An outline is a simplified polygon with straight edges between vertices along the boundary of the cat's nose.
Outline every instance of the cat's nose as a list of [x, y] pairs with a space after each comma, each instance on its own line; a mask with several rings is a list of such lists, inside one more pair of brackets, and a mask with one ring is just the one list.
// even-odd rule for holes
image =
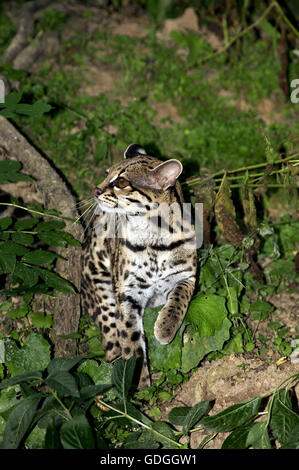
[[104, 190], [98, 187], [97, 186], [94, 190], [94, 195], [97, 197], [101, 195], [104, 191]]

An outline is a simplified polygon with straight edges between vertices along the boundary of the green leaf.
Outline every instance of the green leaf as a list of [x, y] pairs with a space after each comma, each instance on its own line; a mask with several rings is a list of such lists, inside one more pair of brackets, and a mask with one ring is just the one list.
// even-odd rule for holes
[[0, 163], [0, 171], [2, 174], [5, 173], [18, 172], [21, 168], [22, 166], [20, 162], [9, 160], [1, 160]]
[[36, 394], [23, 399], [22, 399], [18, 405], [14, 408], [10, 414], [6, 424], [3, 441], [2, 444], [2, 448], [7, 449], [17, 449], [22, 440], [29, 429], [34, 417], [39, 403], [41, 399], [41, 395]]
[[108, 146], [106, 142], [103, 142], [96, 145], [94, 160], [95, 164], [97, 164], [101, 161], [105, 159], [108, 151]]
[[221, 448], [224, 449], [246, 449], [249, 445], [247, 444], [247, 440], [249, 431], [252, 426], [252, 423], [245, 425], [239, 427], [230, 433], [223, 443]]
[[29, 306], [26, 304], [22, 304], [18, 309], [10, 310], [10, 311], [6, 313], [6, 317], [12, 319], [22, 318], [26, 316], [29, 310]]
[[290, 433], [288, 441], [279, 448], [284, 449], [299, 449], [299, 425], [295, 426]]
[[22, 173], [14, 173], [10, 172], [12, 173], [5, 173], [0, 175], [0, 182], [3, 183], [11, 182], [24, 181], [34, 181], [32, 180], [34, 179], [29, 176]]
[[22, 92], [19, 92], [13, 91], [6, 96], [5, 101], [5, 105], [8, 106], [14, 107], [15, 106], [18, 104], [22, 97]]
[[50, 345], [46, 339], [42, 335], [35, 333], [31, 333], [25, 338], [23, 347], [19, 348], [14, 340], [8, 339], [4, 339], [5, 349], [5, 364], [7, 367], [10, 374], [14, 376], [26, 371], [44, 370], [46, 367], [50, 360]]
[[16, 256], [15, 254], [3, 253], [0, 252], [0, 266], [2, 269], [3, 273], [9, 274], [14, 272], [15, 267], [16, 263]]
[[183, 426], [187, 415], [192, 408], [193, 407], [181, 406], [183, 407], [178, 407], [172, 408], [168, 415], [168, 418], [170, 422], [174, 425], [176, 425]]
[[181, 365], [181, 338], [182, 332], [185, 327], [183, 324], [182, 326], [171, 343], [166, 345], [161, 345], [156, 339], [154, 335], [154, 324], [156, 320], [158, 312], [162, 309], [160, 306], [155, 308], [147, 308], [144, 313], [143, 318], [144, 329], [148, 343], [148, 350], [150, 362], [152, 367], [159, 370], [166, 371], [174, 369], [180, 369]]
[[62, 446], [60, 441], [60, 437], [59, 430], [55, 421], [56, 420], [52, 418], [50, 423], [48, 425], [46, 430], [45, 441], [44, 445], [45, 449], [60, 449]]
[[28, 252], [23, 256], [22, 260], [24, 263], [28, 263], [36, 265], [41, 265], [48, 264], [52, 263], [57, 256], [55, 253], [41, 249], [36, 249], [38, 250]]
[[219, 330], [222, 326], [223, 321], [227, 316], [227, 311], [225, 305], [225, 298], [217, 295], [211, 294], [203, 296], [194, 299], [190, 304], [186, 316], [186, 320], [191, 322], [196, 326], [199, 333], [201, 337], [205, 337], [214, 336], [216, 330]]
[[20, 256], [21, 256], [29, 252], [28, 248], [20, 244], [16, 243], [12, 241], [6, 241], [0, 244], [0, 253], [3, 254], [5, 254], [3, 253], [11, 255], [14, 254]]
[[273, 399], [273, 403], [271, 412], [270, 427], [272, 432], [274, 436], [282, 445], [289, 441], [290, 436], [292, 431], [295, 426], [299, 425], [299, 416], [290, 408], [292, 407], [290, 395], [288, 390], [282, 389], [276, 394]]
[[38, 268], [38, 272], [40, 276], [48, 286], [52, 287], [57, 290], [61, 292], [68, 293], [72, 294], [75, 293], [75, 290], [71, 283], [66, 280], [62, 278], [57, 274], [48, 270]]
[[23, 280], [25, 286], [30, 287], [31, 287], [37, 284], [39, 275], [37, 271], [34, 267], [24, 265], [22, 262], [17, 261], [16, 266], [14, 271], [14, 275], [19, 277], [19, 278]]
[[63, 247], [67, 245], [63, 232], [51, 231], [53, 232], [48, 232], [44, 231], [46, 232], [39, 232], [37, 236], [41, 241], [50, 246], [56, 246]]
[[45, 232], [56, 230], [58, 230], [64, 227], [65, 227], [65, 222], [57, 220], [53, 220], [49, 221], [43, 221], [37, 224], [36, 229], [37, 232], [42, 232], [47, 231]]
[[131, 387], [136, 363], [136, 355], [133, 355], [130, 359], [126, 360], [119, 359], [114, 363], [112, 371], [111, 378], [112, 383], [115, 387], [119, 396], [124, 400], [127, 398], [129, 391]]
[[183, 428], [183, 432], [186, 433], [195, 426], [196, 426], [208, 409], [210, 401], [206, 400], [198, 403], [192, 407], [185, 419]]
[[[3, 217], [1, 218], [0, 219], [0, 230], [6, 230], [12, 223], [12, 218], [10, 217]], [[1, 167], [0, 170], [1, 172]]]
[[112, 384], [100, 384], [96, 385], [88, 385], [84, 387], [81, 388], [80, 392], [80, 396], [82, 399], [86, 399], [94, 397], [98, 395], [102, 395], [108, 390], [112, 387]]
[[34, 238], [33, 235], [21, 232], [14, 232], [16, 233], [12, 233], [11, 238], [14, 242], [25, 245], [25, 246], [30, 245], [34, 242]]
[[254, 301], [250, 306], [250, 310], [253, 312], [270, 313], [274, 310], [274, 306], [269, 303], [270, 302], [262, 301]]
[[205, 417], [201, 421], [201, 425], [206, 428], [218, 432], [222, 432], [229, 431], [248, 422], [256, 416], [261, 402], [261, 398], [257, 397], [238, 404], [233, 405], [222, 411], [214, 415]]
[[26, 106], [30, 106], [30, 108], [26, 107], [25, 109], [25, 105], [18, 105], [17, 110], [17, 112], [33, 117], [40, 117], [44, 114], [48, 112], [52, 109], [52, 106], [40, 100], [38, 100], [32, 105], [28, 105]]
[[163, 436], [158, 435], [154, 432], [152, 430], [152, 439], [153, 439], [162, 444], [163, 444], [163, 448], [169, 449], [174, 448], [176, 448], [176, 444], [172, 443], [163, 437], [164, 436], [167, 437], [173, 440], [177, 440], [174, 432], [168, 424], [164, 422], [160, 421], [155, 421], [157, 422], [152, 423], [152, 429], [159, 432], [159, 433], [163, 435]]
[[265, 422], [256, 422], [252, 424], [248, 434], [247, 441], [247, 446], [251, 445], [256, 449], [271, 449], [271, 445], [268, 432], [267, 425]]
[[47, 368], [49, 374], [53, 374], [60, 371], [64, 371], [68, 372], [69, 371], [82, 360], [86, 356], [82, 355], [66, 358], [56, 358], [52, 359]]
[[42, 312], [32, 312], [28, 315], [31, 321], [33, 326], [37, 328], [49, 328], [54, 325], [53, 324], [53, 319], [51, 314], [46, 315]]
[[204, 356], [213, 351], [218, 351], [222, 349], [224, 342], [228, 340], [230, 336], [230, 331], [231, 323], [228, 318], [224, 318], [220, 329], [214, 331], [214, 335], [205, 337], [201, 337], [196, 326], [188, 325], [184, 333], [182, 353], [182, 371], [187, 372], [198, 365]]
[[[4, 418], [6, 422], [9, 416], [9, 415], [15, 406], [19, 404], [20, 402], [18, 398], [17, 399], [17, 394], [15, 388], [16, 387], [9, 387], [6, 389], [1, 391], [0, 398], [0, 417]], [[4, 432], [4, 429], [3, 427], [3, 431], [2, 435]], [[0, 436], [0, 440], [1, 442], [1, 438]], [[0, 447], [1, 449], [1, 445], [0, 443]]]
[[72, 418], [72, 419], [63, 424], [60, 431], [60, 435], [62, 444], [65, 449], [91, 449], [95, 448], [94, 436], [91, 428], [86, 417], [82, 414]]
[[27, 218], [20, 220], [17, 221], [14, 225], [14, 229], [17, 230], [28, 230], [33, 228], [37, 223], [39, 219], [31, 217], [32, 218]]
[[28, 382], [33, 380], [37, 380], [41, 379], [42, 375], [41, 371], [27, 371], [29, 372], [24, 372], [7, 379], [3, 380], [0, 384], [0, 390], [25, 382]]
[[227, 287], [228, 295], [228, 308], [231, 314], [235, 315], [238, 314], [238, 295], [237, 288], [234, 286], [229, 286]]
[[[78, 372], [83, 372], [89, 375], [96, 385], [111, 385], [111, 377], [113, 366], [111, 363], [103, 362], [99, 365], [97, 361], [89, 359], [80, 364], [78, 368]], [[107, 393], [105, 397], [106, 398], [111, 401], [115, 399], [116, 395], [114, 389], [110, 389]]]
[[45, 380], [45, 383], [51, 388], [53, 389], [61, 396], [65, 395], [70, 396], [79, 397], [80, 395], [75, 378], [68, 372], [63, 370], [62, 370], [51, 373]]
[[222, 449], [246, 449], [250, 446], [259, 449], [270, 449], [271, 446], [268, 434], [267, 427], [264, 422], [258, 422], [254, 423], [250, 423], [239, 427], [230, 433], [230, 434], [225, 440], [222, 445]]

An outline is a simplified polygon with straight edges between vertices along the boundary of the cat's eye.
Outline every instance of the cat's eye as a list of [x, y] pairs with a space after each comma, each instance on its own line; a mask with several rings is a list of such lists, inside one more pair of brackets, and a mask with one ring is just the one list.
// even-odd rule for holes
[[128, 186], [129, 185], [129, 181], [126, 179], [122, 177], [117, 178], [114, 182], [114, 185], [121, 189], [122, 189]]

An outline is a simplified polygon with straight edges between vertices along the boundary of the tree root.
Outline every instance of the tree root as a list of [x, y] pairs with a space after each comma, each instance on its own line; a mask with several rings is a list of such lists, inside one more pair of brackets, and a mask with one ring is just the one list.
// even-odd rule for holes
[[[33, 147], [29, 143], [7, 119], [0, 115], [0, 138], [1, 146], [4, 150], [7, 159], [16, 160], [22, 163], [24, 172], [34, 178], [35, 188], [42, 197], [45, 208], [58, 210], [63, 216], [73, 219], [77, 218], [78, 214], [75, 208], [75, 200], [65, 183], [48, 161]], [[80, 315], [80, 295], [81, 263], [81, 247], [68, 246], [67, 248], [56, 248], [56, 252], [64, 258], [57, 258], [56, 272], [74, 285], [78, 293], [74, 294], [66, 294], [60, 293], [54, 298], [42, 296], [42, 304], [38, 308], [53, 314], [54, 322], [51, 337], [54, 344], [54, 352], [56, 357], [74, 355], [76, 351], [76, 342], [72, 339], [62, 339], [61, 336], [68, 335], [77, 331]], [[76, 239], [80, 240], [82, 236], [82, 227], [66, 220], [66, 228]]]
[[20, 22], [17, 34], [13, 39], [3, 55], [3, 63], [11, 62], [15, 59], [20, 52], [26, 47], [29, 41], [33, 35], [34, 29], [34, 13], [39, 9], [47, 7], [52, 0], [33, 0], [23, 5], [21, 12], [20, 18]]

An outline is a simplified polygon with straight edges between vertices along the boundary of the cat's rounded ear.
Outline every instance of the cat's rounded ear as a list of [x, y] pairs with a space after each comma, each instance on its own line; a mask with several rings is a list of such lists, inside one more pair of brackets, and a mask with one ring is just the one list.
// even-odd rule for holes
[[134, 157], [142, 155], [147, 155], [147, 153], [145, 149], [138, 144], [134, 143], [132, 144], [130, 144], [124, 153], [124, 157], [125, 159]]
[[141, 187], [151, 189], [161, 190], [165, 190], [172, 186], [174, 186], [183, 169], [181, 162], [175, 159], [171, 159], [167, 161], [160, 164], [156, 167], [144, 173], [144, 175], [140, 176], [135, 180], [135, 184], [139, 185]]
[[183, 167], [180, 161], [175, 159], [171, 159], [162, 163], [150, 171], [160, 189], [165, 190], [174, 185], [175, 185], [176, 181], [182, 172]]

